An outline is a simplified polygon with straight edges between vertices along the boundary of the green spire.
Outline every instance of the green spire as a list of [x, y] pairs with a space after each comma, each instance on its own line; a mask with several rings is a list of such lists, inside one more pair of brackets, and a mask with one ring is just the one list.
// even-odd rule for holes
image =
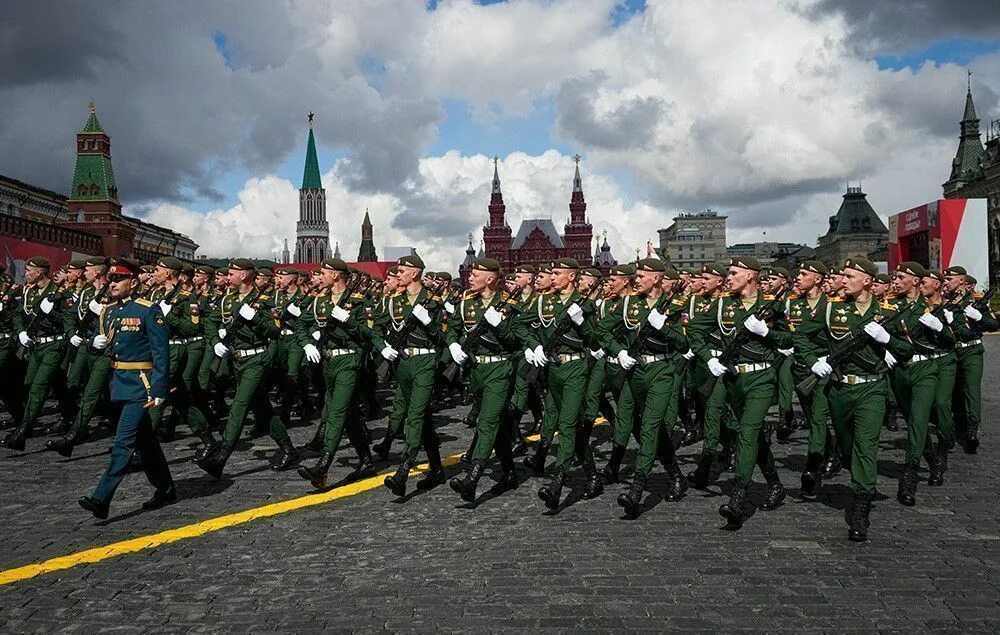
[[309, 131], [303, 180], [301, 189], [322, 189], [320, 173], [317, 156], [314, 134], [312, 128], [313, 112], [308, 115], [309, 125]]
[[93, 102], [90, 102], [90, 114], [83, 130], [77, 134], [77, 156], [72, 184], [69, 196], [69, 201], [107, 201], [118, 202], [118, 194], [110, 154], [110, 140], [99, 124]]

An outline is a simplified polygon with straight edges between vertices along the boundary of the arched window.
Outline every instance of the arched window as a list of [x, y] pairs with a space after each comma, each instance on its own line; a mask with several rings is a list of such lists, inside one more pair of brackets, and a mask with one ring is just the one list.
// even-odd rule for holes
[[82, 196], [87, 194], [88, 190], [87, 186], [83, 184], [80, 184], [78, 188], [78, 195]]
[[96, 184], [92, 184], [90, 188], [90, 194], [96, 196], [99, 192], [98, 186]]

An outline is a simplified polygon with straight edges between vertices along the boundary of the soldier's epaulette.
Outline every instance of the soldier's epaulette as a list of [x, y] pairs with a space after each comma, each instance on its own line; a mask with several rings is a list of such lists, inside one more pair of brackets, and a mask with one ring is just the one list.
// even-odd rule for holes
[[155, 304], [153, 302], [145, 298], [135, 298], [135, 302], [141, 306], [147, 307], [151, 307]]
[[764, 296], [764, 300], [767, 301], [773, 301], [775, 298], [775, 296], [770, 294], [765, 294]]
[[639, 294], [635, 291], [629, 291], [627, 294], [627, 296], [631, 296], [633, 297], [638, 295]]
[[270, 296], [265, 294], [262, 294], [258, 296], [258, 300], [269, 300], [270, 298]]
[[364, 300], [365, 298], [363, 294], [357, 292], [353, 292], [351, 296], [352, 299], [360, 300]]
[[899, 308], [894, 304], [887, 300], [884, 300], [878, 307], [882, 309], [895, 311]]
[[842, 298], [836, 295], [829, 295], [827, 296], [828, 302], [834, 303], [839, 302], [843, 302]]
[[785, 298], [788, 300], [796, 300], [801, 298], [802, 297], [801, 295], [792, 293], [794, 294], [790, 294]]
[[184, 289], [182, 289], [179, 293], [179, 295], [184, 296], [189, 296], [191, 295], [191, 291]]
[[397, 298], [403, 295], [404, 291], [396, 291], [389, 296], [390, 299]]
[[973, 296], [975, 299], [982, 299], [984, 296], [984, 294], [979, 292], [975, 292], [974, 291]]
[[674, 306], [682, 307], [686, 306], [687, 302], [686, 299], [680, 299], [676, 298], [672, 300], [671, 304]]
[[470, 291], [465, 291], [462, 295], [462, 300], [468, 300], [472, 299], [476, 297], [476, 292]]

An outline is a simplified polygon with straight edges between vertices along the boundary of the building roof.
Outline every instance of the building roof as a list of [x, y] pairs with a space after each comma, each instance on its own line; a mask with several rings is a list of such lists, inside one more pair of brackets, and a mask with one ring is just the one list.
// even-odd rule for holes
[[[118, 193], [109, 150], [107, 147], [101, 150], [82, 151], [78, 149], [72, 183], [69, 195], [69, 201], [110, 201], [118, 203]], [[95, 110], [92, 103], [89, 117], [81, 134], [93, 134], [106, 135], [98, 122]], [[86, 139], [83, 143], [90, 143]]]
[[308, 136], [306, 157], [303, 180], [301, 189], [321, 189], [322, 185], [321, 181], [314, 136], [310, 121], [310, 127]]
[[960, 141], [954, 158], [952, 162], [952, 168], [949, 180], [953, 181], [958, 180], [966, 181], [973, 180], [982, 175], [982, 169], [980, 163], [985, 150], [980, 138], [979, 125], [980, 121], [976, 114], [970, 87], [966, 96], [966, 101], [963, 119], [960, 124]]
[[81, 133], [94, 133], [103, 134], [104, 131], [96, 115], [96, 111], [93, 101], [89, 103], [90, 110], [90, 115]]
[[836, 235], [887, 233], [888, 229], [868, 202], [866, 196], [860, 186], [854, 187], [849, 186], [843, 197], [843, 201], [836, 215], [830, 217], [830, 226], [827, 236]]
[[549, 240], [553, 247], [561, 249], [565, 247], [562, 236], [559, 233], [551, 219], [525, 219], [521, 224], [517, 234], [512, 241], [511, 248], [515, 250], [523, 246], [531, 233], [536, 229], [540, 230]]

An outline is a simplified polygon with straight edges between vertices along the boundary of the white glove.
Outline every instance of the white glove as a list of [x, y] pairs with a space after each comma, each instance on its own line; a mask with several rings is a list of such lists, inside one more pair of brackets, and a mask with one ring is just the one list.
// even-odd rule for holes
[[223, 358], [229, 353], [229, 349], [221, 342], [214, 344], [213, 350], [216, 356]]
[[387, 345], [382, 349], [381, 354], [386, 360], [390, 361], [394, 361], [398, 357], [398, 353], [395, 349], [388, 345]]
[[224, 340], [226, 337], [227, 333], [227, 329], [223, 328], [219, 328], [221, 329], [218, 329], [218, 336], [220, 340]]
[[541, 345], [539, 345], [534, 348], [534, 353], [540, 365], [547, 364], [548, 360]]
[[605, 351], [600, 348], [595, 350], [590, 351], [590, 353], [594, 359], [599, 360], [603, 359], [606, 355]]
[[159, 305], [164, 316], [168, 315], [172, 309], [173, 304], [169, 304], [163, 301], [160, 301]]
[[455, 305], [450, 302], [445, 302], [444, 305], [445, 310], [450, 314], [454, 314], [455, 310]]
[[619, 353], [617, 357], [619, 364], [624, 370], [629, 370], [637, 364], [637, 360], [629, 355], [627, 350], [623, 349]]
[[879, 324], [875, 322], [870, 322], [864, 326], [865, 333], [879, 344], [887, 344], [890, 338], [889, 333]]
[[21, 345], [26, 347], [31, 345], [32, 340], [28, 335], [26, 331], [21, 331], [18, 336]]
[[318, 342], [321, 338], [321, 333], [319, 330], [315, 330], [311, 335], [314, 340]]
[[75, 334], [70, 338], [70, 342], [73, 347], [79, 347], [82, 342], [83, 342], [83, 338]]
[[502, 322], [504, 315], [492, 307], [489, 307], [484, 314], [484, 318], [491, 326], [496, 327]]
[[96, 315], [100, 315], [103, 309], [104, 305], [96, 300], [97, 299], [92, 299], [88, 305], [89, 310]]
[[761, 337], [765, 337], [769, 331], [769, 329], [765, 322], [754, 315], [749, 315], [744, 322], [744, 327], [752, 333]]
[[818, 358], [818, 361], [812, 365], [811, 370], [812, 373], [821, 378], [825, 378], [832, 374], [833, 370], [832, 366], [826, 361], [826, 357]]
[[647, 315], [647, 321], [652, 327], [658, 331], [662, 329], [666, 321], [666, 316], [661, 313], [656, 309], [654, 309]]
[[153, 407], [158, 407], [162, 405], [165, 401], [165, 398], [160, 397], [157, 397], [153, 398]]
[[689, 349], [687, 352], [682, 355], [682, 356], [685, 360], [689, 360], [693, 359], [695, 355], [692, 350]]
[[422, 305], [418, 304], [413, 307], [412, 311], [412, 315], [425, 326], [429, 325], [431, 321], [430, 315], [426, 308]]
[[239, 310], [239, 315], [246, 320], [249, 321], [253, 320], [257, 312], [256, 310], [247, 304], [244, 303]]
[[583, 312], [579, 305], [573, 302], [567, 309], [567, 314], [570, 318], [573, 323], [577, 325], [582, 325], [583, 321]]
[[321, 357], [319, 349], [311, 343], [309, 343], [305, 345], [304, 344], [303, 348], [305, 352], [305, 356], [309, 362], [314, 363], [319, 363]]
[[716, 358], [712, 357], [714, 358], [709, 359], [707, 365], [709, 369], [713, 376], [717, 378], [720, 377], [727, 372], [728, 369]]
[[526, 361], [531, 365], [538, 366], [537, 359], [532, 349], [527, 348], [524, 353]]
[[968, 305], [964, 310], [964, 315], [970, 319], [977, 322], [982, 319], [983, 315], [980, 311], [971, 305]]
[[4, 310], [3, 309], [3, 305], [4, 306], [2, 302], [0, 302], [0, 311]]
[[786, 357], [791, 357], [794, 353], [794, 348], [784, 349], [780, 349], [779, 347], [778, 352], [781, 354]]
[[917, 321], [926, 327], [936, 332], [940, 332], [944, 326], [940, 319], [930, 313], [923, 313]]
[[39, 304], [40, 310], [45, 314], [49, 314], [54, 307], [53, 303], [48, 297], [44, 297]]
[[350, 316], [350, 312], [346, 310], [339, 306], [335, 306], [330, 312], [330, 316], [334, 319], [342, 323], [346, 322]]
[[456, 342], [449, 345], [449, 350], [451, 354], [453, 360], [457, 363], [461, 365], [468, 359], [468, 355], [464, 351], [459, 343]]
[[301, 310], [295, 303], [290, 303], [286, 308], [287, 312], [295, 317], [299, 317], [301, 314]]
[[93, 339], [91, 345], [94, 349], [98, 350], [102, 350], [107, 347], [109, 341], [107, 336], [101, 334], [97, 334]]
[[948, 324], [952, 324], [954, 319], [954, 315], [952, 311], [947, 309], [943, 309], [943, 313], [945, 317], [945, 319]]
[[887, 365], [889, 369], [894, 368], [898, 362], [896, 358], [888, 351], [886, 350], [884, 358]]

